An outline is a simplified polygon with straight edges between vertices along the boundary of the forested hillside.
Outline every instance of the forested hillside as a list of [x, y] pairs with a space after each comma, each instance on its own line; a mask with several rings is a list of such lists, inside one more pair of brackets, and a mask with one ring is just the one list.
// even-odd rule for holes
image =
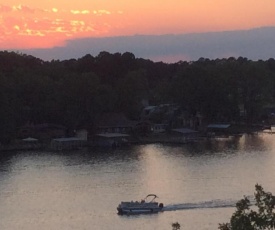
[[247, 123], [258, 122], [266, 117], [265, 108], [273, 108], [275, 95], [275, 59], [264, 61], [252, 61], [242, 57], [237, 59], [233, 58], [211, 60], [202, 58], [194, 62], [181, 62], [170, 64], [135, 58], [134, 54], [128, 52], [111, 54], [107, 52], [101, 52], [98, 56], [94, 57], [88, 54], [80, 59], [43, 61], [32, 56], [4, 51], [0, 55], [0, 140], [7, 141], [13, 138], [17, 128], [27, 123], [49, 123], [60, 124], [72, 129], [82, 126], [92, 129], [96, 118], [104, 112], [122, 112], [131, 119], [138, 120], [141, 111], [143, 100], [147, 100], [152, 105], [163, 103], [175, 103], [183, 107], [192, 114], [201, 113], [208, 122], [237, 122], [244, 118]]

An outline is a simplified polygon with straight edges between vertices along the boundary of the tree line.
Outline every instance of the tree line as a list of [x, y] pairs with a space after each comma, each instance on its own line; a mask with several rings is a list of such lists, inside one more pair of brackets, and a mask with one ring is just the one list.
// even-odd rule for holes
[[17, 128], [27, 123], [39, 124], [44, 123], [51, 123], [60, 124], [72, 130], [82, 126], [93, 130], [97, 117], [106, 112], [117, 112], [124, 113], [128, 118], [138, 120], [143, 105], [142, 101], [146, 100], [152, 105], [167, 103], [177, 104], [191, 115], [202, 114], [205, 120], [211, 122], [238, 122], [244, 119], [249, 123], [258, 122], [266, 118], [265, 109], [273, 107], [275, 95], [275, 59], [253, 61], [242, 57], [236, 58], [232, 57], [212, 60], [204, 58], [192, 62], [182, 61], [170, 64], [137, 58], [130, 52], [112, 54], [104, 51], [95, 56], [88, 54], [78, 59], [44, 61], [32, 56], [14, 52], [0, 51], [0, 142], [7, 142], [15, 137]]

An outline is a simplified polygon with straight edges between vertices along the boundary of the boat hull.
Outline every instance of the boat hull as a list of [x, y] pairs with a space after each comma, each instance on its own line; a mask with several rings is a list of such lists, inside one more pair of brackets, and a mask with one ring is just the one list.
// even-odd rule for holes
[[118, 214], [121, 215], [127, 215], [144, 214], [148, 214], [157, 213], [163, 210], [162, 209], [162, 208], [133, 208], [119, 208], [118, 206], [117, 211], [118, 209]]

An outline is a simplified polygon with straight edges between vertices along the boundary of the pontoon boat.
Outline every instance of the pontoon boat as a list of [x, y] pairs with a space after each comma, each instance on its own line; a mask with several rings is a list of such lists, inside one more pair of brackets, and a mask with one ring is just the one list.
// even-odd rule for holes
[[153, 213], [157, 213], [163, 209], [163, 203], [159, 203], [154, 200], [157, 198], [159, 198], [154, 194], [150, 194], [140, 201], [122, 202], [119, 204], [117, 208], [118, 214], [140, 214]]

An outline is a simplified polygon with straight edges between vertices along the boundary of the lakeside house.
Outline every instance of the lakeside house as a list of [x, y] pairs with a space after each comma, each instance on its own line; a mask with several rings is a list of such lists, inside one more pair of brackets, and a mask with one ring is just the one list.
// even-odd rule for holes
[[137, 129], [141, 132], [138, 132], [142, 135], [138, 138], [143, 142], [148, 143], [158, 142], [163, 143], [186, 143], [198, 139], [199, 132], [193, 129], [198, 129], [202, 123], [203, 116], [199, 113], [192, 115], [185, 109], [176, 104], [159, 104], [161, 105], [146, 106], [142, 111], [140, 117], [140, 121], [138, 122]]
[[206, 135], [209, 137], [222, 136], [226, 136], [230, 134], [230, 130], [231, 124], [209, 124], [206, 128]]
[[116, 147], [128, 144], [129, 142], [129, 138], [131, 138], [131, 132], [132, 134], [134, 127], [135, 129], [136, 122], [129, 120], [124, 114], [120, 113], [103, 113], [96, 121], [96, 131], [92, 138], [93, 140], [93, 146], [106, 147]]
[[165, 124], [152, 124], [151, 127], [151, 131], [154, 133], [162, 133], [167, 131], [169, 125], [167, 123]]
[[176, 128], [178, 129], [173, 129], [168, 131], [156, 133], [152, 133], [149, 135], [140, 137], [141, 144], [142, 143], [157, 143], [176, 144], [184, 144], [188, 143], [193, 142], [199, 139], [199, 132], [188, 128]]
[[153, 127], [156, 126], [160, 126], [158, 125], [166, 126], [165, 128], [166, 130], [181, 127], [189, 127], [189, 128], [197, 130], [202, 126], [203, 122], [203, 117], [198, 111], [196, 114], [192, 114], [185, 108], [176, 104], [161, 104], [159, 105], [147, 106], [143, 108], [143, 109], [140, 115], [140, 120], [143, 121], [147, 121], [151, 122], [152, 126], [151, 128], [153, 132], [158, 130]]
[[172, 138], [171, 138], [174, 142], [181, 143], [187, 143], [195, 141], [199, 139], [199, 132], [192, 129], [186, 128], [176, 128], [171, 130], [171, 134]]
[[95, 123], [96, 125], [96, 134], [109, 133], [131, 133], [136, 124], [136, 122], [129, 120], [124, 114], [120, 113], [104, 113], [97, 119]]
[[117, 133], [104, 133], [102, 134], [96, 134], [94, 137], [95, 141], [94, 142], [96, 147], [111, 147], [113, 148], [128, 145], [129, 143], [129, 142], [128, 138], [131, 137], [127, 134]]

